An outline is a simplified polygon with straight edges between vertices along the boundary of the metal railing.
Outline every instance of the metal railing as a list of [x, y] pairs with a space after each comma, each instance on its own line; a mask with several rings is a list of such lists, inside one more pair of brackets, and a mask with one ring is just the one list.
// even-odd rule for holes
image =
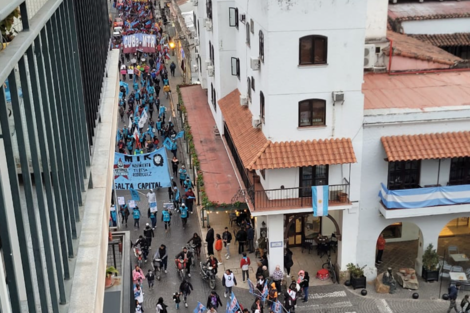
[[[263, 190], [255, 191], [254, 202], [255, 209], [268, 208], [279, 208], [312, 207], [312, 190], [310, 186], [308, 187], [302, 187], [278, 189]], [[349, 183], [333, 185], [328, 185], [329, 197], [329, 205], [338, 205], [342, 203], [349, 203]]]

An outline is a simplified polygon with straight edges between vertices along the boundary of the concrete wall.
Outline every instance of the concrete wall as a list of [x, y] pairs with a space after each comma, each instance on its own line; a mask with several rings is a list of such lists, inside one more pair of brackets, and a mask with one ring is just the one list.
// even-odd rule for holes
[[[412, 71], [436, 69], [441, 69], [450, 68], [450, 66], [448, 65], [435, 62], [430, 62], [422, 60], [404, 57], [398, 56], [392, 56], [391, 71]], [[388, 69], [390, 64], [388, 54], [384, 58], [384, 63]]]
[[404, 34], [446, 34], [461, 33], [470, 32], [470, 18], [455, 18], [451, 19], [440, 19], [430, 20], [408, 21], [404, 21], [401, 23], [403, 30]]
[[[376, 240], [384, 228], [391, 224], [398, 222], [403, 222], [402, 238], [387, 240], [389, 242], [414, 240], [420, 238], [418, 229], [422, 232], [422, 244], [419, 249], [417, 263], [419, 265], [422, 249], [431, 243], [436, 247], [439, 234], [444, 226], [451, 220], [460, 216], [470, 215], [470, 213], [455, 213], [449, 212], [445, 215], [411, 217], [400, 219], [386, 219], [379, 214], [379, 202], [378, 193], [380, 189], [380, 183], [386, 183], [388, 175], [388, 163], [383, 159], [387, 156], [380, 140], [381, 136], [423, 134], [439, 131], [463, 131], [469, 129], [469, 120], [458, 118], [466, 116], [468, 110], [449, 111], [439, 111], [440, 122], [431, 122], [429, 118], [434, 113], [417, 113], [404, 111], [399, 115], [397, 110], [385, 115], [377, 116], [375, 121], [373, 116], [366, 116], [364, 127], [363, 146], [363, 162], [368, 165], [363, 168], [361, 175], [360, 210], [357, 240], [356, 244], [357, 248], [356, 261], [361, 265], [368, 265], [366, 271], [368, 279], [374, 279], [377, 269], [373, 266], [376, 248]], [[437, 161], [431, 160], [422, 160], [421, 179], [421, 184], [435, 184], [437, 180]], [[441, 160], [441, 167], [440, 184], [446, 185], [449, 175], [449, 168], [450, 160]], [[372, 123], [380, 120], [382, 123]], [[420, 270], [420, 265], [416, 268]]]
[[387, 30], [388, 8], [388, 0], [368, 0], [367, 5], [366, 35], [366, 40], [381, 40], [385, 39]]

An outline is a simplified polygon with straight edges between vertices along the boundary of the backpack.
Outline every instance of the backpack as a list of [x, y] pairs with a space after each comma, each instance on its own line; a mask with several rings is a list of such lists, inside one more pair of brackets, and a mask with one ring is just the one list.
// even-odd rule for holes
[[167, 310], [167, 305], [163, 303], [161, 305], [162, 307], [162, 311], [161, 309], [160, 313], [168, 313]]

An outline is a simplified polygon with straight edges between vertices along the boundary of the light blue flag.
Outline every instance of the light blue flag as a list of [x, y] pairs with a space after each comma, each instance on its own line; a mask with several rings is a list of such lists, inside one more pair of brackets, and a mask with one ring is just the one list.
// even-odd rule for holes
[[138, 191], [134, 189], [130, 189], [132, 200], [139, 201], [140, 201], [140, 197]]
[[179, 201], [180, 197], [180, 193], [178, 188], [175, 196], [175, 201]]
[[271, 310], [275, 313], [281, 313], [283, 312], [283, 308], [282, 304], [278, 301], [276, 301], [276, 302], [272, 304]]
[[233, 292], [232, 291], [230, 300], [231, 301], [227, 302], [226, 310], [226, 313], [235, 313], [239, 307], [238, 301]]
[[118, 128], [117, 132], [116, 141], [119, 142], [122, 138], [121, 132]]
[[197, 306], [194, 310], [193, 312], [196, 313], [204, 313], [207, 309], [202, 303], [198, 302]]
[[184, 131], [179, 131], [181, 132], [178, 132], [175, 138], [176, 139], [185, 137], [184, 136]]
[[314, 216], [328, 216], [328, 206], [329, 196], [328, 185], [323, 185], [321, 186], [312, 186], [312, 198], [313, 212]]

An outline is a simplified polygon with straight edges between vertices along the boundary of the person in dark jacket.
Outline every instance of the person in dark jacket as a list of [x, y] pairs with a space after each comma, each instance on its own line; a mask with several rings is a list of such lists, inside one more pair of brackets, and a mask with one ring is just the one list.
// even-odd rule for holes
[[212, 289], [210, 296], [209, 294], [206, 306], [207, 309], [213, 308], [217, 310], [219, 306], [221, 306], [223, 305], [219, 296], [214, 289], [213, 291]]
[[160, 259], [161, 261], [161, 267], [164, 272], [167, 273], [167, 269], [168, 257], [166, 247], [164, 244], [161, 244], [160, 248], [157, 250], [154, 256], [154, 259]]
[[228, 259], [230, 258], [230, 244], [232, 240], [232, 235], [228, 229], [228, 227], [225, 227], [225, 230], [222, 235], [223, 242], [226, 249], [226, 255], [225, 253], [226, 259]]
[[154, 236], [154, 232], [152, 228], [150, 226], [148, 222], [144, 230], [144, 235], [147, 241], [149, 247], [149, 251], [151, 248], [152, 239]]
[[299, 276], [303, 277], [300, 282], [300, 288], [302, 288], [304, 295], [304, 297], [303, 302], [307, 302], [308, 300], [309, 278], [310, 280], [308, 272], [300, 271], [300, 273], [303, 272], [303, 276], [301, 275]]
[[287, 275], [290, 275], [290, 270], [293, 265], [293, 261], [292, 256], [293, 255], [292, 251], [288, 248], [285, 249], [284, 262], [284, 266], [286, 270]]
[[187, 243], [193, 243], [191, 244], [195, 245], [195, 252], [198, 257], [200, 257], [200, 251], [202, 244], [202, 240], [197, 233], [194, 233], [193, 237], [191, 237], [190, 241], [189, 239]]
[[259, 313], [263, 313], [263, 304], [261, 302], [260, 298], [256, 298], [255, 301], [251, 307], [252, 313], [254, 313], [258, 310]]
[[187, 295], [188, 297], [193, 289], [193, 285], [186, 280], [183, 280], [181, 284], [180, 285], [179, 290], [183, 297], [185, 303], [185, 307], [188, 307], [187, 300]]
[[248, 223], [247, 228], [247, 249], [249, 253], [254, 253], [255, 248], [254, 247], [254, 229]]
[[244, 251], [244, 246], [247, 240], [247, 233], [244, 228], [242, 228], [237, 232], [236, 237], [237, 242], [238, 240], [239, 246], [238, 250], [239, 254], [242, 254]]
[[461, 312], [460, 311], [457, 307], [457, 303], [456, 301], [458, 296], [458, 292], [460, 288], [460, 283], [455, 284], [457, 285], [451, 285], [448, 289], [449, 300], [450, 302], [449, 307], [447, 311], [447, 313], [450, 313], [452, 309], [453, 307], [457, 313]]
[[214, 253], [214, 249], [213, 247], [215, 239], [214, 235], [214, 231], [211, 227], [210, 225], [207, 226], [208, 230], [205, 240], [207, 244], [208, 255], [213, 255]]

